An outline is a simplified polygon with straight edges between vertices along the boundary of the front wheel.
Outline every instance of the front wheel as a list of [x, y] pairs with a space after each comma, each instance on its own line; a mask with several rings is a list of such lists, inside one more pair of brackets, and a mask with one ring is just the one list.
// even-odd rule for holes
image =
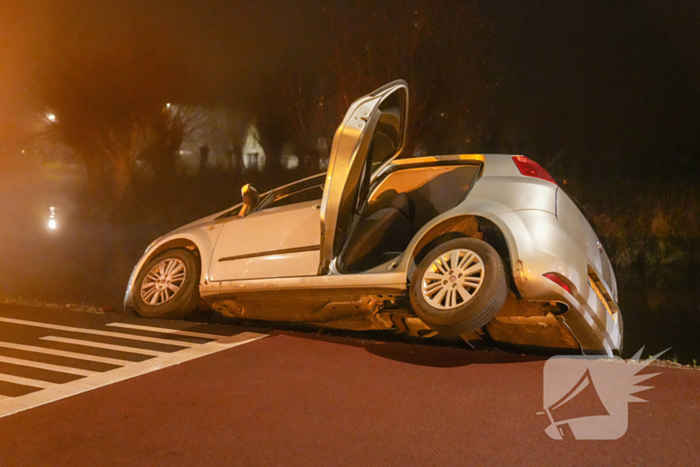
[[142, 269], [134, 285], [134, 304], [138, 314], [145, 317], [162, 318], [183, 318], [197, 308], [200, 301], [198, 287], [200, 272], [200, 264], [198, 258], [188, 250], [180, 249], [173, 249], [164, 252], [149, 261]]
[[419, 264], [412, 278], [410, 289], [410, 298], [413, 310], [427, 325], [438, 332], [462, 334], [476, 330], [484, 326], [494, 318], [505, 302], [507, 289], [504, 267], [499, 255], [488, 243], [474, 238], [458, 238], [446, 242], [431, 250]]

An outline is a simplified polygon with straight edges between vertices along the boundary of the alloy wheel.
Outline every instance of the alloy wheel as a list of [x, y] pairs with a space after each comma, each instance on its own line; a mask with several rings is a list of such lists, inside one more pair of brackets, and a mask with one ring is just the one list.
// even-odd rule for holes
[[429, 305], [437, 309], [450, 310], [461, 306], [468, 302], [479, 290], [484, 280], [485, 266], [480, 256], [471, 250], [465, 249], [456, 249], [444, 253], [435, 258], [424, 274], [421, 283], [422, 296]]
[[141, 297], [146, 304], [153, 306], [161, 305], [167, 302], [177, 294], [185, 281], [187, 271], [185, 265], [180, 259], [174, 258], [168, 258], [156, 264], [147, 274], [142, 283], [140, 293]]

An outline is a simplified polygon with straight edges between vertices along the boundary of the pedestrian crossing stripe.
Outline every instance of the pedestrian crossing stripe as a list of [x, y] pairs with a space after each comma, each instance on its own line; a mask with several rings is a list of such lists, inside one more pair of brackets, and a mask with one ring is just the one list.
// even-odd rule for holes
[[[47, 388], [17, 397], [8, 397], [0, 395], [0, 418], [96, 389], [122, 381], [228, 349], [255, 341], [267, 336], [263, 334], [248, 332], [238, 334], [170, 353], [165, 353], [157, 357], [139, 362], [130, 362], [126, 365], [116, 369], [94, 374], [66, 383], [60, 384], [22, 378], [10, 375], [0, 375], [0, 380], [13, 379], [15, 383], [23, 379], [23, 384], [38, 387], [37, 382]], [[92, 359], [92, 356], [84, 355], [85, 359]]]
[[160, 356], [169, 352], [165, 352], [145, 349], [119, 345], [108, 344], [80, 339], [51, 336], [40, 337], [40, 340], [50, 341], [82, 346], [83, 347], [99, 348], [135, 354], [153, 356]]
[[4, 348], [29, 352], [70, 358], [78, 360], [95, 362], [108, 364], [118, 366], [122, 366], [134, 363], [133, 361], [93, 355], [84, 354], [76, 352], [65, 351], [46, 347], [41, 347], [23, 344], [0, 342], [0, 348]]
[[[48, 329], [94, 335], [108, 337], [112, 337], [160, 344], [173, 345], [184, 347], [192, 347], [198, 345], [197, 343], [188, 342], [179, 340], [150, 337], [131, 334], [82, 328], [55, 324], [24, 320], [10, 318], [0, 317], [0, 322], [6, 322], [4, 323], [23, 325]], [[223, 336], [207, 335], [206, 339], [217, 339]]]
[[153, 332], [156, 333], [199, 338], [213, 340], [217, 340], [226, 336], [197, 332], [165, 328], [132, 324], [128, 323], [115, 322], [107, 324], [107, 326], [128, 329]]
[[95, 373], [95, 371], [76, 368], [60, 365], [51, 364], [47, 363], [30, 360], [8, 357], [0, 355], [0, 363], [5, 363], [24, 366], [34, 368], [58, 372], [81, 376], [88, 376]]

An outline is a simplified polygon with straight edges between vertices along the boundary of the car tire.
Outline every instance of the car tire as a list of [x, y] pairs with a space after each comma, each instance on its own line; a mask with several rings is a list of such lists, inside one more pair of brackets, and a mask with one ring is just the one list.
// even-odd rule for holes
[[200, 302], [199, 289], [199, 282], [201, 266], [199, 260], [192, 252], [182, 249], [173, 249], [164, 252], [150, 260], [141, 270], [134, 285], [134, 303], [136, 311], [140, 316], [156, 318], [183, 318], [198, 308]]
[[426, 324], [439, 333], [450, 334], [462, 334], [480, 329], [493, 319], [504, 304], [507, 294], [507, 286], [503, 262], [494, 248], [486, 242], [472, 238], [457, 238], [446, 242], [433, 249], [422, 259], [413, 275], [410, 288], [410, 300], [414, 311]]

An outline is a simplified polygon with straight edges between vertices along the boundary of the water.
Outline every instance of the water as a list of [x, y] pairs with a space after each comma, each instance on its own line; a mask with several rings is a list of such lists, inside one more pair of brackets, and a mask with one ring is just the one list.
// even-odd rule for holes
[[628, 358], [638, 351], [642, 346], [646, 346], [643, 354], [644, 358], [668, 348], [672, 348], [661, 358], [674, 359], [683, 364], [693, 364], [694, 358], [700, 366], [700, 288], [695, 280], [674, 281], [655, 278], [647, 278], [624, 281], [624, 272], [620, 271], [617, 278], [622, 278], [619, 289], [620, 307], [623, 312], [625, 332], [623, 357]]
[[[58, 303], [87, 303], [99, 306], [108, 304], [119, 309], [131, 270], [145, 248], [159, 234], [146, 226], [128, 227], [85, 221], [77, 210], [70, 192], [64, 187], [75, 182], [73, 172], [65, 170], [60, 173], [35, 170], [4, 171], [0, 180], [0, 295]], [[50, 229], [50, 206], [56, 207], [56, 229]]]

